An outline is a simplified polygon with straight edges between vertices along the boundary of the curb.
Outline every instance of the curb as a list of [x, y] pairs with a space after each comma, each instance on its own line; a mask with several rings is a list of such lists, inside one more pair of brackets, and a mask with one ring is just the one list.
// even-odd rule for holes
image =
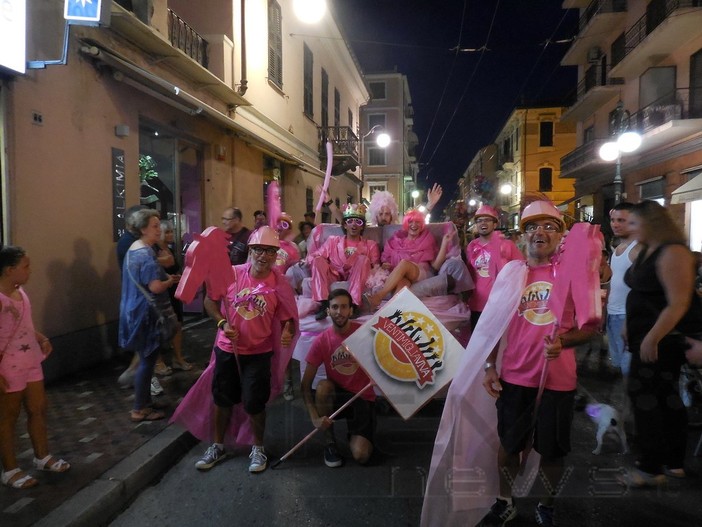
[[176, 461], [199, 442], [188, 432], [174, 426], [170, 425], [161, 432], [76, 494], [35, 524], [35, 527], [94, 527], [100, 525], [107, 525], [143, 489], [173, 466]]

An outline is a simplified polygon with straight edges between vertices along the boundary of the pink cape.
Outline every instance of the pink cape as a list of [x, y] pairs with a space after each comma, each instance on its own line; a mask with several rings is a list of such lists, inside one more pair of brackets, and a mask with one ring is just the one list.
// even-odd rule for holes
[[396, 267], [403, 259], [418, 263], [426, 262], [431, 263], [436, 256], [437, 252], [436, 242], [428, 229], [424, 229], [416, 239], [409, 239], [407, 231], [403, 230], [396, 231], [389, 240], [385, 243], [382, 254], [381, 261]]
[[[499, 443], [495, 402], [486, 392], [482, 385], [484, 376], [482, 366], [507, 329], [518, 306], [529, 273], [524, 261], [513, 261], [506, 264], [498, 276], [454, 379], [461, 379], [461, 383], [453, 382], [449, 390], [435, 442], [420, 524], [425, 527], [430, 526], [476, 525], [487, 512], [500, 490], [496, 464]], [[598, 274], [600, 247], [598, 228], [587, 224], [575, 224], [564, 241], [561, 254], [557, 254], [557, 273], [549, 300], [549, 307], [560, 322], [566, 297], [570, 294], [576, 306], [576, 315], [579, 327], [595, 323], [600, 316], [598, 296], [599, 282]], [[540, 456], [533, 452], [529, 457], [524, 475], [518, 477], [513, 486], [514, 496], [527, 495], [538, 472]], [[502, 356], [498, 355], [498, 370]]]
[[[213, 442], [214, 426], [214, 405], [211, 392], [215, 363], [213, 352], [208, 366], [186, 395], [175, 411], [170, 421], [179, 425], [186, 429], [198, 439], [209, 443]], [[296, 309], [294, 319], [296, 334], [290, 346], [286, 348], [280, 346], [281, 322], [277, 317], [273, 324], [274, 350], [271, 365], [271, 390], [269, 402], [275, 399], [282, 391], [286, 369], [296, 345], [299, 334], [299, 320]], [[241, 404], [233, 406], [231, 421], [225, 435], [225, 445], [229, 448], [253, 444], [254, 437], [250, 421]], [[281, 302], [291, 305], [295, 304], [294, 292], [283, 276], [275, 268], [276, 288]], [[251, 264], [246, 264], [242, 266], [247, 272]]]

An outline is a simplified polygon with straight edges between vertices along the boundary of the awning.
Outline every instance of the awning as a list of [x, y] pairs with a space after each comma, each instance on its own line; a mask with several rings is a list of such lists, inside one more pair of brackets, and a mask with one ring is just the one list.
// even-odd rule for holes
[[702, 200], [702, 171], [701, 171], [689, 181], [672, 192], [671, 199], [671, 204], [681, 204], [699, 200]]

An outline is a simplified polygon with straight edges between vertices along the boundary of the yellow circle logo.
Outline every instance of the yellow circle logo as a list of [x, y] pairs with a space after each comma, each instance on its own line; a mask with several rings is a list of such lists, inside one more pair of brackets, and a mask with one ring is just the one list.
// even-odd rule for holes
[[379, 317], [373, 329], [376, 333], [374, 340], [374, 354], [376, 361], [383, 372], [393, 379], [404, 382], [415, 382], [420, 389], [435, 382], [435, 372], [443, 368], [444, 340], [439, 326], [424, 313], [414, 312], [404, 312], [397, 310], [391, 317]]
[[234, 302], [237, 314], [246, 320], [250, 320], [258, 316], [260, 316], [265, 312], [266, 304], [265, 297], [261, 294], [257, 294], [249, 288], [245, 288], [238, 293]]
[[554, 316], [547, 306], [552, 286], [551, 282], [539, 281], [530, 284], [525, 288], [519, 306], [519, 314], [532, 324], [539, 326], [551, 324], [556, 320]]

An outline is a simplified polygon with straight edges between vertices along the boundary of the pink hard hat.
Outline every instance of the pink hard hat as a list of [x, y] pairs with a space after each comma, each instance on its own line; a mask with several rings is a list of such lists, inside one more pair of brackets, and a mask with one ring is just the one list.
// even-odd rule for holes
[[276, 231], [267, 226], [262, 226], [255, 230], [249, 237], [248, 244], [250, 246], [260, 245], [280, 248], [279, 236]]
[[540, 200], [539, 201], [535, 201], [526, 206], [522, 212], [520, 220], [520, 229], [524, 231], [526, 224], [532, 221], [543, 219], [551, 219], [557, 221], [562, 231], [565, 227], [565, 223], [562, 218], [561, 214], [555, 206], [550, 201]]
[[499, 215], [497, 211], [492, 207], [484, 204], [478, 208], [474, 216], [475, 218], [487, 216], [487, 217], [491, 217], [497, 221], [499, 221]]

